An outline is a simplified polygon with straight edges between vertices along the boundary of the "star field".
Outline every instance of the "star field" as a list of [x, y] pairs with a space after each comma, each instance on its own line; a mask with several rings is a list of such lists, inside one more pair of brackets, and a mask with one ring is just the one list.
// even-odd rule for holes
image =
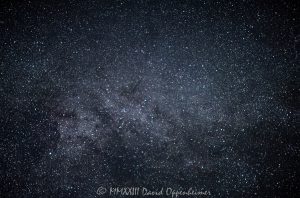
[[297, 78], [299, 63], [299, 5], [286, 1], [170, 1], [92, 1], [3, 1], [0, 5], [0, 32], [1, 36], [0, 75], [1, 177], [0, 197], [110, 197], [97, 194], [98, 187], [145, 187], [149, 189], [172, 188], [194, 188], [210, 192], [209, 197], [296, 197], [299, 192], [299, 133], [296, 122], [298, 113], [297, 102], [299, 90]]

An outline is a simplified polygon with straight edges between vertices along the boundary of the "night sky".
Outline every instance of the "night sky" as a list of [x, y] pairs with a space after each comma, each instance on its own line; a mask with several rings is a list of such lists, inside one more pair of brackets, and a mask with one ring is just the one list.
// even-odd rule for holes
[[297, 124], [299, 93], [298, 78], [300, 50], [300, 32], [299, 5], [290, 1], [262, 1], [238, 0], [230, 1], [164, 0], [160, 1], [148, 0], [125, 1], [101, 0], [21, 1], [9, 0], [0, 3], [0, 166], [0, 197], [32, 198], [39, 197], [85, 198], [100, 197], [123, 197], [97, 193], [98, 187], [142, 187], [152, 190], [164, 188], [185, 189], [192, 188], [203, 191], [209, 191], [209, 195], [197, 197], [298, 197], [300, 193], [299, 171], [300, 167], [300, 136]]

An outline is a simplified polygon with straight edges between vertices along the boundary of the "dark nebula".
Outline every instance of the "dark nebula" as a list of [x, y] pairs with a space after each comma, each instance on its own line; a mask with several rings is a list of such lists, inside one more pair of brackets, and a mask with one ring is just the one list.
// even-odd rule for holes
[[300, 38], [299, 5], [290, 1], [226, 1], [166, 0], [162, 1], [148, 0], [127, 1], [119, 0], [17, 1], [12, 0], [0, 2], [0, 119], [1, 141], [0, 147], [1, 159], [0, 163], [1, 177], [0, 197], [63, 197], [115, 197], [97, 194], [98, 187], [144, 187], [152, 190], [161, 188], [186, 189], [192, 188], [211, 192], [207, 197], [296, 197], [300, 195], [299, 167], [300, 139], [297, 124], [299, 93], [299, 44]]

